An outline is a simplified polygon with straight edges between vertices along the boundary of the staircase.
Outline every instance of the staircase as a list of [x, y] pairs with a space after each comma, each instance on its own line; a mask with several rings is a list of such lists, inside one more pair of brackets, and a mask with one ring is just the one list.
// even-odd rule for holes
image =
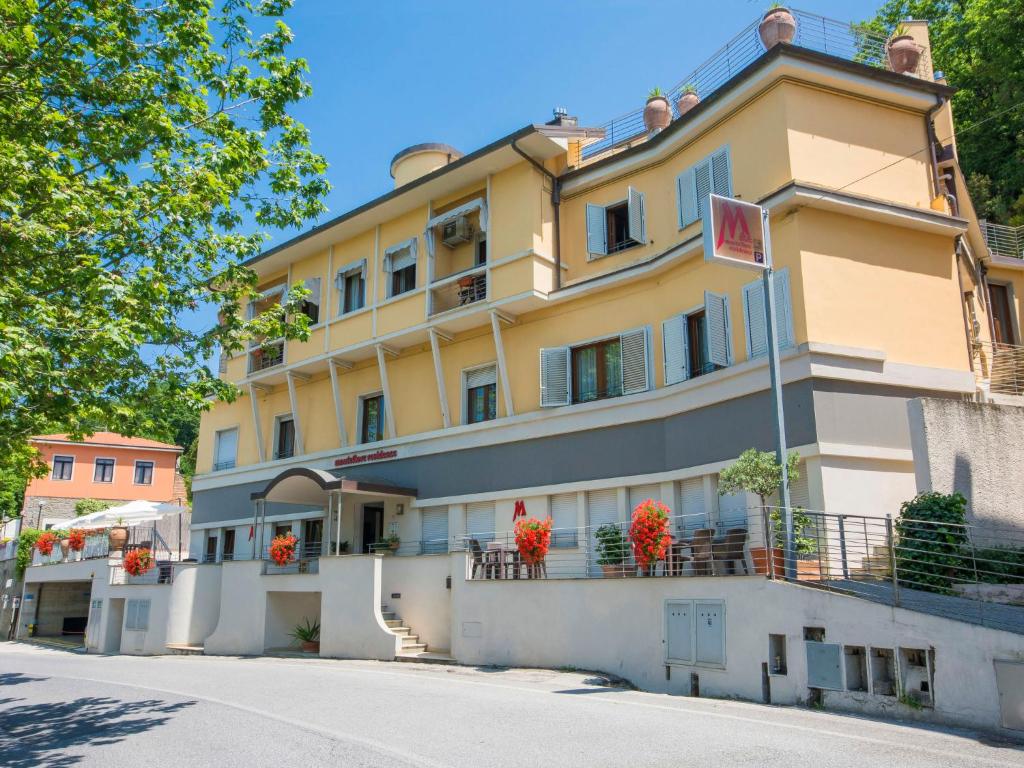
[[401, 647], [396, 657], [397, 661], [432, 663], [456, 663], [448, 651], [439, 649], [431, 651], [425, 643], [421, 643], [419, 636], [413, 633], [410, 627], [406, 625], [396, 612], [392, 610], [386, 605], [382, 603], [381, 608], [383, 620], [390, 631], [401, 638]]
[[849, 569], [852, 577], [864, 577], [887, 578], [891, 577], [891, 565], [889, 547], [884, 545], [874, 545], [870, 554], [862, 559], [860, 565]]

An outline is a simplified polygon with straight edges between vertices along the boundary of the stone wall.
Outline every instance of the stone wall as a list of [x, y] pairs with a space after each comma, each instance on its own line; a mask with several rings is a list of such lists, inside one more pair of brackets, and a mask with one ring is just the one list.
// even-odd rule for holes
[[1024, 541], [1024, 440], [1024, 407], [931, 398], [919, 398], [907, 402], [918, 491], [961, 492], [968, 500], [968, 521], [979, 527], [981, 536], [994, 544], [1005, 543], [1008, 535]]
[[[70, 498], [43, 496], [34, 496], [26, 495], [22, 513], [25, 522], [25, 526], [35, 528], [40, 515], [39, 506], [40, 500], [44, 504], [41, 515], [43, 520], [58, 519], [70, 519], [76, 517], [75, 504], [81, 499], [77, 498]], [[99, 499], [112, 505], [126, 503], [123, 501]]]

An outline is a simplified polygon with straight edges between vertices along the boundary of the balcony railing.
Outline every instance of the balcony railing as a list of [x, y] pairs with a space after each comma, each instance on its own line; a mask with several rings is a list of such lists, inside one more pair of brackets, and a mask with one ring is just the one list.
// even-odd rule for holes
[[110, 584], [119, 586], [140, 585], [171, 584], [173, 580], [173, 565], [171, 561], [162, 560], [155, 563], [151, 569], [143, 574], [135, 575], [129, 574], [122, 565], [112, 565], [110, 569]]
[[266, 346], [250, 350], [248, 358], [248, 369], [249, 373], [256, 373], [283, 364], [284, 360], [284, 342], [280, 341]]
[[14, 559], [17, 554], [17, 539], [13, 539], [0, 544], [0, 561]]
[[[796, 19], [797, 27], [793, 45], [878, 68], [887, 68], [886, 37], [849, 23], [790, 8]], [[701, 99], [706, 99], [732, 78], [766, 52], [758, 33], [760, 15], [724, 46], [668, 91], [667, 96], [674, 111], [676, 102], [688, 86], [693, 87]], [[643, 108], [641, 107], [601, 125], [606, 133], [604, 138], [584, 147], [581, 154], [584, 160], [614, 149], [627, 146], [631, 140], [644, 135]], [[923, 56], [918, 70], [928, 66]]]
[[263, 575], [310, 574], [317, 574], [319, 570], [319, 559], [322, 553], [322, 542], [318, 540], [308, 541], [301, 540], [296, 543], [295, 556], [292, 561], [283, 565], [278, 565], [270, 556], [270, 545], [264, 548], [261, 555], [264, 562], [262, 571]]
[[1017, 396], [1024, 396], [1024, 347], [1015, 345], [989, 342], [976, 342], [974, 346], [975, 359], [974, 364], [976, 379], [982, 389], [994, 394]]
[[431, 289], [431, 314], [436, 314], [448, 311], [477, 302], [487, 300], [487, 278], [485, 268], [480, 267], [457, 277], [446, 278], [444, 282]]
[[993, 255], [1007, 258], [1024, 259], [1024, 225], [1015, 227], [990, 223], [982, 220], [980, 223], [983, 235], [990, 251]]
[[109, 536], [106, 532], [86, 536], [84, 548], [78, 552], [70, 550], [65, 554], [57, 541], [49, 555], [42, 555], [38, 550], [33, 548], [31, 565], [49, 565], [67, 562], [77, 562], [90, 559], [105, 558], [109, 555]]

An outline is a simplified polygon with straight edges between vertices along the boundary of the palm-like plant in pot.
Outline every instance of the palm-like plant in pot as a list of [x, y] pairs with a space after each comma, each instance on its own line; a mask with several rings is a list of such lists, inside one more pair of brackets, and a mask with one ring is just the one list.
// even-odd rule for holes
[[656, 87], [649, 92], [647, 101], [643, 111], [643, 119], [647, 133], [655, 133], [665, 128], [671, 123], [672, 117], [671, 107], [668, 99], [660, 89]]
[[299, 642], [303, 652], [314, 653], [319, 653], [320, 649], [320, 624], [318, 620], [311, 621], [307, 617], [303, 623], [297, 624], [289, 635]]
[[628, 546], [624, 535], [619, 526], [613, 523], [608, 523], [597, 528], [595, 532], [598, 563], [601, 567], [605, 577], [623, 577], [627, 575], [626, 568], [624, 564], [628, 553]]

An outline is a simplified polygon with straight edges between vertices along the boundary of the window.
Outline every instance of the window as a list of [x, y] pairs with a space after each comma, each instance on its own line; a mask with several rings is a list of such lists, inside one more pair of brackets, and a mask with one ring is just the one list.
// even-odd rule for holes
[[353, 263], [339, 270], [335, 279], [335, 284], [340, 296], [340, 314], [346, 314], [363, 308], [365, 304], [366, 260], [365, 259]]
[[679, 221], [680, 228], [684, 228], [702, 218], [709, 194], [713, 193], [725, 196], [732, 196], [731, 177], [731, 166], [729, 149], [726, 145], [679, 175], [676, 180]]
[[[248, 373], [252, 373], [260, 371], [282, 364], [284, 360], [284, 343], [280, 340], [268, 340], [264, 338], [253, 338], [249, 343]], [[280, 284], [264, 290], [259, 298], [249, 303], [247, 309], [247, 317], [251, 320], [270, 310], [276, 305], [280, 304], [281, 298], [285, 291], [285, 284]]]
[[648, 351], [648, 327], [627, 331], [620, 335], [571, 347], [544, 348], [540, 350], [541, 390], [541, 406], [554, 406], [585, 402], [646, 391], [650, 386]]
[[224, 531], [224, 539], [222, 557], [223, 560], [234, 560], [235, 536], [236, 532], [234, 528], [229, 528]]
[[477, 240], [476, 247], [476, 265], [479, 266], [485, 265], [487, 261], [487, 257], [486, 238], [482, 236]]
[[216, 562], [217, 557], [218, 537], [215, 533], [209, 533], [206, 542], [206, 547], [204, 559], [204, 562]]
[[416, 283], [417, 238], [411, 239], [385, 250], [384, 259], [384, 271], [390, 274], [390, 278], [388, 282], [388, 296], [393, 297], [415, 289]]
[[424, 554], [448, 552], [448, 537], [449, 533], [448, 518], [448, 506], [443, 506], [423, 508], [421, 512], [421, 532], [422, 550]]
[[53, 460], [52, 480], [72, 480], [74, 457], [70, 456], [62, 456], [56, 455]]
[[279, 416], [276, 421], [275, 430], [275, 442], [274, 459], [280, 459], [289, 458], [293, 456], [295, 451], [295, 429], [294, 420], [290, 414], [283, 416]]
[[383, 395], [378, 394], [361, 398], [360, 429], [360, 442], [365, 443], [377, 442], [384, 439], [385, 427], [385, 405]]
[[105, 483], [112, 483], [114, 472], [115, 460], [108, 458], [96, 458], [94, 465], [94, 482]]
[[998, 343], [1011, 344], [1017, 344], [1011, 308], [1013, 304], [1010, 289], [1005, 285], [994, 283], [989, 283], [989, 291], [994, 330], [994, 341]]
[[125, 616], [125, 629], [131, 631], [147, 631], [150, 609], [150, 600], [129, 599], [126, 603]]
[[238, 437], [238, 428], [231, 428], [216, 432], [215, 438], [214, 461], [213, 470], [216, 471], [234, 468], [236, 464]]
[[311, 293], [302, 301], [301, 312], [310, 319], [310, 323], [314, 325], [318, 323], [320, 319], [321, 289], [321, 278], [317, 277], [305, 280], [304, 285]]
[[[759, 278], [743, 287], [743, 306], [748, 360], [768, 355], [768, 340], [763, 280]], [[787, 267], [774, 273], [774, 283], [776, 327], [778, 335], [778, 347], [784, 349], [793, 346], [794, 338], [790, 294], [789, 271]]]
[[493, 540], [495, 536], [496, 525], [495, 504], [492, 500], [482, 502], [471, 502], [466, 505], [466, 527], [467, 535], [476, 539], [481, 543]]
[[677, 315], [662, 322], [665, 384], [673, 384], [726, 367], [732, 363], [728, 297], [705, 290], [705, 306], [689, 312]]
[[150, 461], [136, 461], [134, 471], [134, 483], [138, 485], [151, 485], [153, 481], [154, 462]]
[[496, 365], [488, 365], [464, 371], [466, 398], [465, 423], [473, 424], [496, 419]]
[[552, 527], [551, 546], [555, 548], [576, 547], [578, 542], [577, 532], [578, 514], [578, 504], [577, 493], [571, 492], [550, 496], [550, 516], [552, 520]]
[[618, 252], [627, 248], [646, 243], [645, 198], [642, 193], [629, 186], [627, 200], [607, 206], [588, 204], [586, 210], [588, 251], [591, 258]]

